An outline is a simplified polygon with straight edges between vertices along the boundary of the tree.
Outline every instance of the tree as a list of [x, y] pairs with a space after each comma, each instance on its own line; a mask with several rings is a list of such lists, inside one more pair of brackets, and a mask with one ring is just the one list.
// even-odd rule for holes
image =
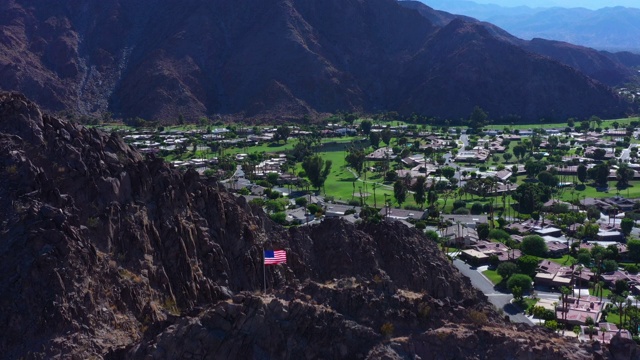
[[587, 168], [584, 164], [580, 164], [577, 168], [577, 176], [579, 181], [584, 184], [586, 182], [587, 178]]
[[516, 301], [522, 300], [523, 296], [523, 289], [519, 286], [515, 285], [510, 288], [511, 291], [513, 296]]
[[579, 238], [584, 239], [596, 239], [599, 231], [599, 225], [594, 223], [588, 222], [583, 225], [579, 226], [576, 236]]
[[478, 202], [474, 202], [471, 207], [471, 213], [475, 215], [478, 215], [482, 213], [483, 211], [483, 207], [482, 203]]
[[430, 207], [434, 207], [436, 205], [438, 198], [438, 193], [435, 188], [433, 182], [427, 193], [427, 201]]
[[380, 139], [380, 134], [376, 132], [371, 132], [370, 131], [369, 136], [370, 143], [372, 147], [377, 149], [379, 147]]
[[629, 253], [629, 258], [637, 265], [640, 260], [640, 240], [636, 239], [631, 239], [627, 241], [627, 246]]
[[348, 150], [349, 151], [345, 159], [351, 168], [355, 170], [359, 178], [362, 172], [365, 161], [365, 155], [363, 150], [353, 147]]
[[479, 239], [487, 239], [489, 235], [490, 229], [489, 225], [486, 223], [481, 223], [477, 225], [477, 228], [476, 228]]
[[520, 273], [525, 274], [531, 276], [535, 276], [536, 270], [540, 261], [540, 259], [534, 256], [525, 255], [518, 258], [517, 263]]
[[347, 124], [352, 125], [358, 117], [356, 114], [352, 113], [349, 113], [344, 116], [344, 120]]
[[[602, 160], [604, 159], [607, 151], [601, 148], [597, 148], [593, 150], [590, 157], [591, 157], [596, 160]], [[590, 155], [584, 154], [588, 156]]]
[[372, 126], [372, 122], [369, 120], [363, 120], [360, 124], [360, 128], [362, 132], [366, 135], [367, 135], [370, 133]]
[[631, 274], [635, 275], [636, 274], [640, 271], [639, 267], [633, 264], [630, 264], [626, 266], [625, 269], [627, 271]]
[[441, 168], [441, 172], [444, 177], [448, 179], [450, 179], [454, 177], [455, 175], [455, 170], [454, 168], [449, 166], [444, 166], [446, 167]]
[[398, 178], [396, 171], [392, 170], [390, 170], [385, 173], [385, 181], [388, 182], [393, 182], [397, 180]]
[[615, 260], [607, 259], [603, 261], [603, 268], [604, 272], [613, 272], [617, 270], [618, 268], [618, 264]]
[[388, 146], [390, 143], [391, 142], [392, 134], [389, 128], [385, 128], [381, 133], [381, 140]]
[[557, 321], [555, 320], [546, 320], [544, 326], [545, 327], [553, 331], [555, 331], [557, 330], [559, 326]]
[[518, 273], [512, 275], [507, 282], [507, 288], [512, 292], [514, 287], [519, 287], [524, 292], [531, 290], [532, 286], [532, 280], [530, 276], [523, 274]]
[[540, 182], [547, 186], [552, 187], [556, 187], [558, 184], [558, 178], [547, 171], [543, 171], [539, 173], [537, 177]]
[[407, 193], [407, 189], [405, 184], [403, 180], [399, 179], [395, 181], [394, 186], [394, 196], [399, 206], [400, 206], [405, 202]]
[[565, 286], [560, 287], [561, 296], [560, 298], [562, 302], [562, 309], [563, 307], [562, 314], [564, 319], [566, 320], [566, 316], [568, 312], [567, 301], [568, 301], [568, 297], [571, 293], [571, 289]]
[[279, 180], [279, 174], [277, 173], [269, 173], [267, 176], [267, 182], [273, 186], [277, 185]]
[[505, 243], [511, 238], [509, 234], [505, 231], [501, 229], [493, 229], [489, 231], [488, 238], [493, 240], [497, 240], [503, 243]]
[[314, 187], [319, 190], [323, 187], [326, 180], [330, 172], [331, 167], [332, 163], [330, 159], [326, 161], [321, 157], [317, 155], [305, 158], [303, 162], [302, 161], [302, 166], [305, 172], [306, 176]]
[[539, 183], [524, 183], [518, 187], [514, 192], [513, 190], [512, 198], [518, 202], [519, 211], [525, 213], [530, 213], [539, 209], [543, 203], [549, 200], [551, 193], [550, 188], [543, 184]]
[[617, 187], [618, 188], [620, 189], [625, 188], [629, 186], [629, 182], [634, 176], [634, 170], [631, 169], [626, 163], [621, 163], [616, 171], [616, 176], [618, 180]]
[[546, 165], [544, 162], [540, 161], [535, 161], [531, 159], [529, 159], [525, 164], [525, 169], [527, 173], [527, 177], [530, 178], [535, 178], [538, 174], [546, 169]]
[[283, 139], [286, 144], [291, 131], [291, 130], [288, 126], [283, 125], [277, 128], [274, 140], [278, 141]]
[[514, 146], [513, 150], [512, 150], [514, 155], [518, 158], [523, 158], [527, 152], [527, 150], [525, 146], [520, 144]]
[[600, 219], [601, 215], [600, 211], [597, 207], [592, 205], [588, 207], [586, 212], [587, 214], [587, 218], [592, 221]]
[[582, 251], [577, 254], [577, 259], [578, 263], [583, 265], [588, 266], [591, 264], [592, 260], [591, 254], [587, 251]]
[[285, 212], [277, 212], [270, 215], [270, 219], [279, 224], [284, 225], [287, 223], [286, 218], [287, 216]]
[[480, 129], [489, 123], [488, 116], [484, 110], [478, 106], [476, 106], [470, 116], [467, 122], [468, 126], [472, 133], [477, 133], [479, 129]]
[[437, 243], [439, 242], [440, 238], [440, 237], [437, 231], [433, 230], [427, 230], [425, 233], [425, 237]]
[[521, 250], [524, 254], [533, 256], [542, 257], [546, 254], [547, 250], [547, 245], [543, 238], [537, 235], [530, 235], [523, 238], [521, 245]]
[[608, 185], [607, 181], [609, 174], [609, 165], [606, 163], [601, 163], [587, 170], [588, 177], [593, 180], [597, 186], [602, 187], [607, 187]]
[[297, 205], [301, 207], [306, 207], [308, 203], [307, 197], [306, 196], [302, 196], [295, 199], [296, 206]]
[[418, 176], [416, 180], [416, 184], [414, 186], [414, 199], [419, 206], [420, 204], [420, 208], [422, 209], [426, 200], [426, 194], [425, 190], [426, 178], [423, 176]]
[[497, 268], [500, 264], [500, 259], [497, 255], [493, 254], [489, 256], [488, 260], [490, 267], [495, 268]]
[[508, 280], [512, 275], [517, 273], [518, 269], [517, 265], [511, 262], [504, 262], [500, 264], [499, 264], [496, 270], [496, 271], [503, 279]]
[[620, 225], [621, 232], [623, 233], [625, 237], [629, 236], [635, 224], [635, 223], [632, 219], [628, 218], [623, 218]]

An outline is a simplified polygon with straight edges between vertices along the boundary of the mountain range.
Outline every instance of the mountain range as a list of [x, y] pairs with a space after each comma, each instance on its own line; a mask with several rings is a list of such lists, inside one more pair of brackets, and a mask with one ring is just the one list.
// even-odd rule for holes
[[24, 92], [49, 111], [96, 115], [110, 112], [121, 118], [139, 117], [173, 123], [180, 115], [193, 122], [202, 116], [255, 121], [298, 120], [344, 110], [372, 114], [390, 111], [456, 121], [469, 116], [475, 106], [483, 107], [493, 119], [527, 120], [622, 116], [635, 110], [609, 87], [630, 81], [635, 73], [618, 59], [584, 48], [540, 40], [528, 47], [501, 29], [474, 20], [390, 0], [329, 0], [315, 3], [301, 0], [238, 0], [232, 4], [222, 1], [189, 0], [178, 3], [160, 0], [94, 2], [81, 0], [72, 3], [41, 0], [10, 0], [0, 3], [0, 89]]
[[603, 8], [595, 10], [578, 7], [573, 8], [553, 7], [501, 6], [493, 4], [481, 4], [466, 0], [422, 0], [422, 2], [433, 8], [456, 14], [462, 14], [491, 23], [502, 28], [515, 36], [527, 40], [539, 38], [561, 41], [607, 51], [628, 51], [640, 53], [640, 45], [637, 40], [640, 35], [640, 9], [620, 6]]

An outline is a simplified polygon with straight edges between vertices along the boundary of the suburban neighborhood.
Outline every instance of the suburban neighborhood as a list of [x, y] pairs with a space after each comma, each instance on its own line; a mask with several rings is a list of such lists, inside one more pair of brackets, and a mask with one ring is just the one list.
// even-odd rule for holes
[[[563, 127], [541, 127], [486, 126], [481, 115], [475, 127], [440, 127], [365, 119], [351, 122], [337, 119], [312, 128], [290, 125], [245, 128], [227, 127], [212, 124], [174, 129], [128, 129], [120, 132], [125, 140], [151, 156], [162, 157], [175, 167], [219, 179], [229, 191], [264, 209], [274, 221], [284, 226], [301, 226], [336, 217], [352, 223], [386, 221], [399, 221], [424, 233], [426, 238], [437, 243], [457, 266], [480, 274], [471, 281], [479, 287], [490, 285], [487, 291], [503, 295], [522, 314], [511, 314], [512, 320], [542, 325], [585, 340], [595, 338], [606, 343], [615, 332], [630, 338], [638, 335], [640, 286], [637, 263], [640, 259], [640, 232], [636, 224], [640, 217], [640, 163], [638, 155], [640, 121], [604, 121], [594, 118], [580, 122], [571, 120]], [[498, 308], [509, 305], [497, 303]]]

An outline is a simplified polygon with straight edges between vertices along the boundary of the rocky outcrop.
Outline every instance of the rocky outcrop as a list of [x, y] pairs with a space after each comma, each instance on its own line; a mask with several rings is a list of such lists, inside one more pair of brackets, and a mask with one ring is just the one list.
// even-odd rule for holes
[[[275, 224], [260, 210], [226, 192], [215, 180], [202, 179], [193, 171], [179, 172], [153, 156], [142, 156], [115, 136], [84, 128], [42, 113], [38, 107], [21, 95], [0, 93], [0, 273], [0, 307], [0, 353], [7, 358], [103, 358], [107, 359], [241, 358], [408, 358], [513, 358], [512, 354], [534, 354], [533, 358], [562, 356], [568, 359], [604, 358], [638, 353], [634, 343], [623, 343], [603, 353], [538, 329], [526, 329], [508, 324], [450, 263], [437, 247], [418, 232], [392, 222], [353, 225], [330, 219], [318, 225], [284, 229]], [[287, 265], [262, 267], [262, 248], [286, 248]]]
[[24, 92], [50, 111], [102, 115], [110, 111], [119, 117], [176, 122], [180, 114], [194, 122], [201, 117], [276, 121], [284, 119], [299, 120], [344, 110], [371, 113], [394, 111], [456, 121], [469, 116], [476, 105], [486, 110], [494, 119], [563, 120], [570, 117], [611, 117], [624, 115], [628, 105], [593, 77], [609, 85], [618, 84], [635, 72], [586, 48], [569, 54], [555, 46], [543, 51], [573, 68], [520, 49], [514, 38], [500, 30], [471, 25], [476, 20], [464, 18], [464, 32], [451, 30], [447, 16], [431, 11], [426, 17], [394, 0], [329, 0], [318, 2], [295, 0], [235, 1], [232, 7], [222, 1], [190, 0], [179, 3], [151, 0], [80, 1], [71, 6], [64, 2], [7, 0], [0, 5], [0, 89]]

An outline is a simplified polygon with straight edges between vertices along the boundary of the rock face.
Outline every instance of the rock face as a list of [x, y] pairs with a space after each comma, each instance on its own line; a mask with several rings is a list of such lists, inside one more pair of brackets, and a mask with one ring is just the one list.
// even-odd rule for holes
[[[333, 219], [314, 226], [285, 229], [274, 224], [258, 209], [228, 193], [213, 180], [201, 180], [195, 171], [180, 173], [158, 159], [142, 156], [117, 137], [74, 125], [45, 114], [22, 95], [0, 93], [0, 265], [0, 307], [0, 352], [4, 357], [35, 359], [51, 358], [164, 359], [187, 358], [339, 358], [344, 359], [411, 358], [434, 359], [559, 358], [570, 359], [603, 358], [639, 353], [633, 343], [622, 343], [610, 353], [597, 351], [538, 329], [509, 325], [430, 242], [418, 232], [396, 223], [350, 225]], [[287, 264], [262, 268], [262, 248], [287, 249]], [[269, 292], [262, 291], [264, 276]]]
[[611, 59], [597, 67], [581, 65], [597, 63], [586, 49], [563, 55], [566, 66], [518, 47], [512, 37], [485, 28], [466, 18], [450, 26], [445, 15], [421, 16], [415, 9], [405, 8], [394, 0], [332, 0], [313, 2], [300, 0], [234, 1], [232, 6], [224, 1], [190, 0], [177, 3], [155, 0], [97, 2], [85, 0], [70, 3], [42, 0], [5, 0], [0, 6], [0, 89], [24, 92], [50, 111], [70, 110], [85, 114], [100, 114], [110, 111], [121, 117], [174, 122], [181, 113], [190, 121], [201, 116], [276, 120], [282, 118], [299, 119], [304, 115], [315, 116], [340, 110], [366, 112], [397, 111], [454, 120], [468, 117], [476, 105], [486, 110], [494, 119], [518, 117], [531, 120], [597, 116], [610, 117], [623, 115], [628, 107], [611, 90], [589, 76], [611, 85], [626, 79], [619, 71], [630, 71]]

